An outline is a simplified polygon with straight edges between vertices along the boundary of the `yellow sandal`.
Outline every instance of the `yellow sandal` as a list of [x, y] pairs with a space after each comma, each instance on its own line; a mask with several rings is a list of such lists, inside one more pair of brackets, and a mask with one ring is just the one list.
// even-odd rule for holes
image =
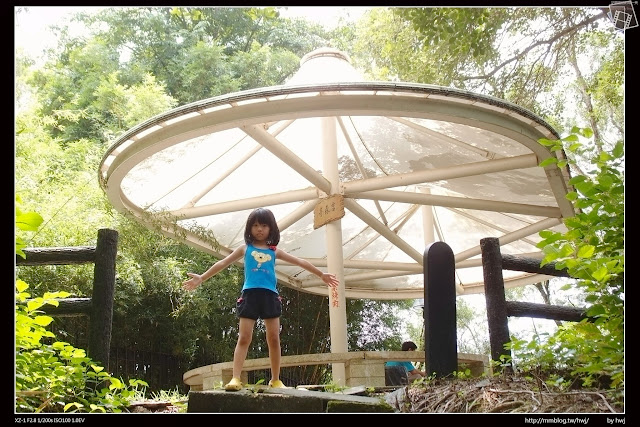
[[268, 384], [269, 388], [287, 388], [281, 380], [274, 380], [276, 381], [270, 380]]
[[242, 389], [242, 384], [239, 378], [233, 377], [229, 383], [224, 386], [226, 387], [224, 387], [226, 391], [238, 391]]

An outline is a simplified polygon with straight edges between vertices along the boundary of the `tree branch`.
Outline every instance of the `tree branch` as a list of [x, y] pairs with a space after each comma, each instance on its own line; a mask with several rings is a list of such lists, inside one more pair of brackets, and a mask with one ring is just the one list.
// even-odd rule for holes
[[588, 18], [581, 22], [573, 26], [569, 27], [558, 33], [549, 39], [544, 40], [534, 43], [515, 56], [501, 63], [488, 73], [482, 75], [463, 77], [463, 80], [483, 80], [494, 76], [499, 71], [514, 61], [518, 61], [527, 55], [532, 50], [543, 45], [551, 45], [559, 39], [577, 31], [582, 28], [596, 21], [607, 17], [608, 9], [601, 9], [601, 13]]

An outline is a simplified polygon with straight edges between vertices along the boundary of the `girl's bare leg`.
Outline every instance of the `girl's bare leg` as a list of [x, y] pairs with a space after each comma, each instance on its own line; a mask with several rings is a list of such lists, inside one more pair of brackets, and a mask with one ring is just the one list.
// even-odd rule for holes
[[239, 333], [237, 343], [234, 351], [233, 364], [233, 377], [240, 379], [244, 362], [247, 355], [249, 346], [252, 340], [253, 329], [256, 321], [252, 319], [240, 317], [239, 322]]
[[[266, 331], [266, 338], [268, 346], [271, 369], [272, 381], [278, 381], [279, 379], [281, 358], [280, 331], [280, 323], [279, 318], [264, 319]], [[235, 364], [234, 366], [234, 373], [235, 371]]]

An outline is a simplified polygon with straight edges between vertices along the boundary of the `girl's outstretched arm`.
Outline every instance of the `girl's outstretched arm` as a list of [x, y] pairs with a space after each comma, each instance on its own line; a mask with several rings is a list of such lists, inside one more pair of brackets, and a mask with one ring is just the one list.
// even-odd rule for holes
[[312, 264], [306, 260], [299, 258], [288, 253], [278, 248], [276, 251], [276, 258], [281, 260], [301, 267], [321, 278], [324, 283], [331, 287], [335, 287], [339, 285], [339, 281], [335, 275], [330, 273], [325, 273], [320, 270]]
[[246, 245], [242, 245], [229, 254], [229, 255], [213, 264], [210, 268], [201, 275], [193, 273], [186, 273], [191, 278], [186, 280], [181, 284], [184, 290], [193, 290], [202, 284], [202, 283], [229, 266], [234, 262], [240, 259], [245, 254]]

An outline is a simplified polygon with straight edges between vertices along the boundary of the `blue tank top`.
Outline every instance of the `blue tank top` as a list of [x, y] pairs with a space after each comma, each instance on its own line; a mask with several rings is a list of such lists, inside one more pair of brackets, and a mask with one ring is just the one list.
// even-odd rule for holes
[[245, 281], [242, 290], [260, 288], [270, 290], [278, 294], [276, 286], [275, 266], [276, 252], [272, 249], [261, 249], [248, 244], [244, 256], [244, 267]]

